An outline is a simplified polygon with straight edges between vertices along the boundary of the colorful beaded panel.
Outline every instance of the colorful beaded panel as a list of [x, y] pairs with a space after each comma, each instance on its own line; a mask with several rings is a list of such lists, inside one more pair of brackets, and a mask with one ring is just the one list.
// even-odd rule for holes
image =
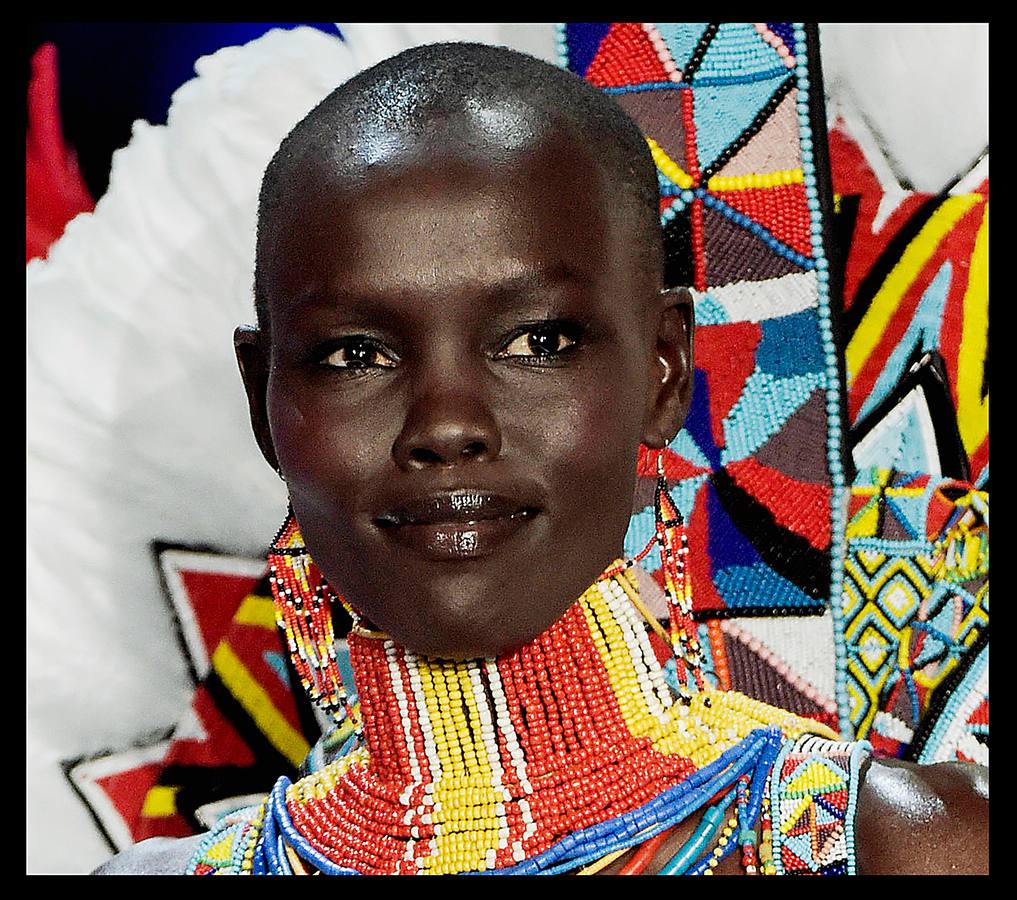
[[135, 842], [158, 836], [182, 837], [201, 832], [228, 810], [248, 805], [263, 794], [282, 772], [296, 776], [302, 761], [320, 732], [311, 704], [300, 687], [276, 624], [273, 603], [262, 561], [168, 547], [159, 557], [168, 591], [172, 592], [172, 608], [180, 623], [191, 668], [199, 678], [188, 709], [171, 733], [141, 748], [95, 757], [68, 765], [68, 775], [103, 828], [112, 847], [122, 851]]
[[886, 400], [906, 380], [917, 356], [933, 353], [941, 362], [942, 377], [937, 387], [945, 402], [929, 405], [936, 433], [955, 432], [936, 467], [894, 462], [895, 442], [878, 459], [880, 465], [955, 477], [979, 483], [988, 465], [988, 178], [979, 181], [973, 190], [934, 194], [906, 190], [896, 184], [881, 184], [850, 132], [865, 125], [840, 121], [829, 133], [831, 171], [838, 204], [834, 225], [848, 251], [844, 281], [843, 345], [846, 366], [848, 415], [852, 429], [871, 430], [871, 422], [887, 415]]
[[846, 695], [854, 736], [869, 738], [878, 754], [899, 757], [905, 755], [913, 735], [926, 717], [933, 695], [966, 659], [980, 634], [987, 633], [989, 613], [988, 549], [988, 494], [963, 483], [924, 475], [910, 476], [884, 469], [861, 473], [852, 493], [847, 533], [849, 545], [842, 602], [846, 664]]
[[254, 806], [238, 810], [223, 817], [216, 826], [205, 835], [184, 874], [191, 875], [222, 875], [235, 874], [250, 868], [253, 860], [254, 846], [261, 834], [264, 814], [264, 806]]
[[837, 875], [855, 875], [854, 823], [861, 764], [868, 754], [869, 746], [866, 742], [836, 742], [805, 735], [793, 744], [785, 745], [773, 768], [770, 780], [770, 807], [772, 818], [773, 865], [779, 875], [806, 874]]
[[[349, 647], [363, 709], [363, 739], [332, 763], [294, 784], [281, 778], [265, 805], [264, 829], [250, 854], [234, 846], [230, 860], [248, 860], [231, 872], [288, 871], [307, 864], [327, 874], [499, 872], [536, 874], [575, 870], [617, 849], [630, 847], [680, 821], [748, 774], [757, 814], [766, 776], [782, 740], [810, 731], [831, 733], [822, 726], [732, 692], [703, 691], [681, 704], [670, 691], [632, 599], [637, 585], [624, 571], [591, 587], [558, 623], [526, 647], [502, 659], [461, 662], [430, 660], [413, 654], [389, 640], [350, 634]], [[219, 839], [208, 839], [220, 858], [226, 856]]]
[[[693, 403], [685, 427], [667, 451], [665, 467], [677, 501], [689, 524], [695, 605], [698, 616], [821, 613], [830, 597], [839, 595], [841, 540], [839, 509], [845, 478], [840, 419], [840, 373], [830, 313], [830, 274], [824, 241], [824, 216], [832, 208], [825, 177], [825, 128], [822, 87], [810, 55], [816, 48], [815, 32], [792, 23], [570, 23], [560, 28], [561, 62], [615, 98], [643, 129], [658, 170], [669, 284], [694, 287], [697, 325]], [[654, 524], [650, 502], [653, 474], [644, 462], [625, 550], [632, 556], [649, 540]]]
[[932, 701], [930, 710], [910, 749], [910, 757], [923, 764], [947, 761], [972, 762], [989, 766], [989, 647], [986, 631], [965, 662], [955, 673], [960, 678], [952, 678]]

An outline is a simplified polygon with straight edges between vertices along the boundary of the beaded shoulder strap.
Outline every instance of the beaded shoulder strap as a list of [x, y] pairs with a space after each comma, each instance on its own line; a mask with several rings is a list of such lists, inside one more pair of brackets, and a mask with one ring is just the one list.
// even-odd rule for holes
[[265, 804], [238, 810], [223, 817], [203, 838], [185, 871], [186, 875], [230, 875], [251, 874], [254, 848], [262, 832]]
[[868, 741], [840, 742], [805, 734], [793, 742], [786, 742], [771, 771], [769, 797], [772, 820], [772, 863], [776, 875], [814, 874], [829, 875], [855, 874], [854, 822], [861, 765], [872, 749]]

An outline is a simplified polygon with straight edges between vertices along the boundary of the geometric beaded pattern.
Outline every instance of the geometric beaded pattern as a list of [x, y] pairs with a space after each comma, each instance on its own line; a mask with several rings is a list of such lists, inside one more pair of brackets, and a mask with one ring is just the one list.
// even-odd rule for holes
[[875, 716], [892, 690], [904, 685], [912, 673], [907, 651], [916, 614], [931, 594], [936, 563], [931, 544], [921, 542], [910, 544], [860, 540], [852, 542], [845, 565], [846, 576], [843, 593], [848, 680], [847, 687], [852, 725], [856, 737], [866, 736]]
[[770, 780], [770, 803], [772, 818], [773, 861], [778, 875], [808, 874], [831, 875], [855, 874], [854, 822], [860, 766], [869, 749], [867, 742], [837, 742], [806, 735], [784, 749], [773, 767]]
[[591, 852], [598, 857], [617, 845], [632, 846], [650, 822], [688, 815], [751, 767], [776, 734], [792, 739], [807, 731], [834, 734], [820, 725], [732, 692], [705, 691], [693, 694], [688, 706], [671, 694], [632, 598], [637, 588], [629, 572], [596, 582], [564, 616], [533, 643], [496, 660], [453, 661], [422, 658], [387, 639], [351, 634], [348, 640], [363, 716], [363, 740], [348, 753], [294, 784], [282, 778], [265, 805], [265, 827], [250, 858], [250, 870], [287, 871], [293, 859], [279, 849], [279, 837], [297, 856], [325, 873], [402, 873], [439, 874], [494, 870], [534, 874], [578, 867]]
[[[913, 731], [920, 727], [935, 693], [968, 654], [971, 647], [989, 625], [989, 585], [987, 569], [987, 534], [988, 494], [951, 480], [883, 471], [876, 471], [854, 488], [848, 529], [849, 543], [842, 600], [843, 642], [847, 660], [846, 695], [854, 738], [869, 738], [879, 754], [904, 756]], [[986, 518], [985, 528], [966, 529], [961, 526], [973, 500]]]
[[290, 513], [274, 540], [269, 554], [271, 587], [275, 603], [276, 621], [281, 633], [285, 634], [292, 663], [309, 698], [339, 722], [352, 716], [352, 710], [347, 701], [337, 663], [331, 598], [320, 572], [311, 561], [295, 518]]
[[989, 640], [985, 640], [982, 646], [972, 657], [962, 676], [942, 700], [941, 708], [936, 715], [930, 714], [930, 721], [916, 737], [911, 755], [917, 762], [928, 764], [946, 761], [974, 762], [985, 766], [989, 766]]
[[[840, 408], [840, 371], [830, 318], [829, 271], [822, 228], [833, 206], [824, 172], [825, 134], [822, 88], [812, 59], [814, 32], [792, 23], [568, 23], [558, 29], [561, 63], [613, 97], [641, 127], [657, 167], [668, 285], [692, 288], [697, 319], [693, 399], [684, 428], [664, 453], [664, 469], [688, 526], [696, 617], [822, 612], [830, 597], [839, 595], [842, 532], [837, 528], [843, 484]], [[654, 533], [651, 460], [643, 459], [625, 551], [633, 557]]]
[[254, 842], [259, 837], [263, 807], [255, 806], [238, 810], [223, 817], [216, 826], [205, 835], [185, 871], [186, 875], [233, 875], [250, 873]]
[[[944, 466], [959, 463], [949, 474], [978, 483], [988, 464], [988, 177], [971, 192], [931, 194], [906, 190], [896, 184], [882, 185], [875, 173], [878, 160], [867, 160], [842, 120], [829, 133], [832, 178], [838, 201], [835, 225], [846, 246], [842, 326], [847, 387], [847, 410], [852, 429], [859, 424], [867, 430], [886, 408], [886, 402], [907, 382], [916, 357], [929, 353], [941, 360], [943, 376], [937, 385], [944, 401], [931, 410], [939, 433], [955, 432]], [[879, 464], [890, 465], [893, 457], [886, 452]], [[889, 209], [883, 192], [895, 194]], [[938, 471], [930, 467], [911, 471]]]

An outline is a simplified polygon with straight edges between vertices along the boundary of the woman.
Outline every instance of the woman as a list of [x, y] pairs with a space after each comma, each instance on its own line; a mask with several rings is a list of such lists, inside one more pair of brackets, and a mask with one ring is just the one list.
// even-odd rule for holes
[[[392, 872], [727, 871], [923, 872], [985, 869], [987, 784], [982, 772], [958, 766], [913, 767], [866, 761], [864, 747], [807, 737], [823, 727], [735, 694], [707, 690], [699, 674], [678, 520], [662, 478], [657, 500], [659, 542], [669, 593], [679, 695], [670, 692], [634, 611], [638, 593], [621, 557], [639, 455], [664, 448], [682, 425], [691, 398], [692, 307], [687, 293], [664, 290], [655, 168], [639, 130], [610, 100], [578, 79], [517, 53], [471, 45], [438, 45], [402, 53], [343, 84], [293, 130], [271, 162], [261, 190], [256, 275], [259, 328], [237, 330], [236, 345], [258, 444], [289, 489], [292, 514], [273, 545], [273, 582], [279, 613], [308, 686], [342, 720], [344, 695], [335, 680], [325, 600], [339, 594], [357, 623], [349, 641], [361, 704], [362, 738], [335, 762], [291, 788], [282, 779], [265, 805], [238, 815], [198, 842], [145, 842], [99, 871]], [[787, 801], [810, 809], [804, 832], [784, 827]]]

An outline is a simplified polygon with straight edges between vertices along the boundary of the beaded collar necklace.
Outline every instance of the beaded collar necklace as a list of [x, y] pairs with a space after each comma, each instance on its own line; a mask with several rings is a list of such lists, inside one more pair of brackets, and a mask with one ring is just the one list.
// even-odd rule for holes
[[[769, 842], [768, 779], [786, 739], [830, 729], [736, 693], [711, 690], [705, 684], [686, 568], [687, 540], [658, 456], [655, 536], [635, 559], [614, 562], [557, 622], [523, 648], [496, 658], [457, 662], [418, 656], [384, 635], [355, 626], [347, 641], [359, 696], [359, 714], [346, 693], [336, 663], [330, 608], [336, 598], [310, 557], [292, 512], [272, 543], [270, 582], [293, 662], [310, 697], [334, 715], [349, 738], [338, 759], [294, 784], [281, 777], [263, 805], [226, 817], [202, 842], [188, 872], [255, 874], [452, 874], [465, 872], [519, 874], [593, 873], [641, 844], [622, 872], [635, 873], [645, 868], [673, 828], [698, 811], [705, 811], [692, 837], [661, 872], [708, 872], [739, 845], [745, 872], [776, 871], [781, 864]], [[666, 633], [641, 604], [631, 567], [658, 545], [671, 631]], [[677, 690], [672, 693], [648, 637], [648, 622], [673, 649]], [[801, 785], [792, 761], [785, 765], [796, 811]], [[717, 845], [708, 857], [701, 854], [716, 837]], [[756, 821], [762, 832], [757, 855]]]
[[421, 657], [384, 637], [353, 632], [348, 639], [362, 715], [362, 739], [353, 751], [295, 784], [281, 778], [238, 849], [245, 871], [299, 871], [307, 864], [326, 874], [506, 872], [537, 874], [576, 870], [668, 831], [696, 811], [714, 804], [703, 825], [722, 825], [727, 804], [715, 800], [739, 795], [739, 818], [752, 823], [759, 814], [767, 777], [783, 738], [823, 730], [820, 725], [734, 693], [706, 689], [678, 698], [669, 689], [636, 607], [638, 592], [630, 570], [617, 562], [550, 629], [523, 648], [497, 659], [456, 662]]

